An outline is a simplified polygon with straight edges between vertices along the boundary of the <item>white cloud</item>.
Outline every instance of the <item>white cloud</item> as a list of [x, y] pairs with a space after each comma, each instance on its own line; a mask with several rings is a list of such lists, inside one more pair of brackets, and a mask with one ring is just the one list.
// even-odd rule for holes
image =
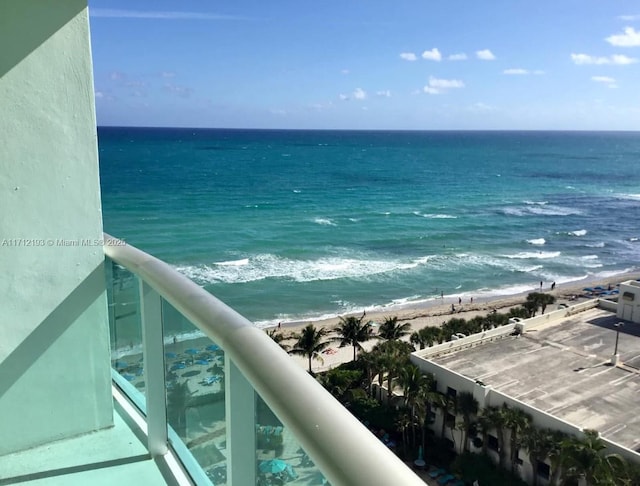
[[187, 98], [190, 97], [193, 91], [192, 89], [185, 86], [173, 84], [174, 83], [165, 83], [164, 88], [165, 90], [183, 98]]
[[376, 92], [376, 95], [382, 97], [391, 97], [391, 93], [390, 90], [381, 90]]
[[622, 15], [618, 17], [620, 20], [629, 21], [633, 21], [640, 20], [640, 15]]
[[596, 82], [607, 83], [615, 83], [615, 79], [607, 76], [592, 76], [591, 79]]
[[247, 20], [243, 17], [196, 12], [164, 11], [144, 11], [117, 9], [97, 8], [90, 8], [89, 13], [91, 17], [114, 18], [130, 18], [149, 19], [172, 20]]
[[458, 61], [467, 60], [468, 58], [466, 54], [464, 53], [456, 53], [458, 54], [453, 54], [448, 57], [448, 60], [453, 61]]
[[400, 54], [400, 58], [401, 58], [407, 61], [415, 61], [418, 59], [415, 53], [409, 52], [405, 52]]
[[355, 99], [359, 100], [363, 100], [367, 98], [367, 93], [363, 90], [360, 88], [356, 88], [352, 95]]
[[423, 91], [428, 94], [440, 94], [445, 93], [448, 89], [462, 88], [466, 85], [460, 80], [452, 79], [451, 80], [436, 78], [432, 76], [429, 79], [429, 83], [427, 86], [423, 87]]
[[613, 55], [609, 57], [602, 57], [592, 56], [585, 54], [576, 54], [572, 53], [571, 58], [574, 63], [578, 65], [604, 65], [609, 64], [622, 65], [626, 65], [638, 62], [638, 59], [629, 57], [625, 55]]
[[339, 94], [339, 99], [343, 101], [345, 101], [349, 99], [348, 95], [343, 94]]
[[624, 34], [619, 34], [608, 37], [604, 40], [615, 46], [624, 47], [629, 47], [640, 46], [640, 32], [635, 31], [634, 27], [626, 27], [624, 30]]
[[105, 96], [103, 92], [99, 91], [96, 91], [95, 94], [95, 98], [98, 98], [99, 99], [104, 97]]
[[591, 80], [595, 82], [605, 84], [610, 88], [614, 89], [618, 87], [614, 78], [607, 76], [593, 76], [592, 75]]
[[164, 71], [160, 73], [160, 76], [163, 78], [172, 78], [176, 76], [176, 73], [171, 71]]
[[495, 60], [496, 58], [494, 54], [488, 49], [486, 49], [482, 50], [476, 51], [476, 55], [478, 59], [483, 60]]
[[502, 74], [511, 75], [525, 75], [529, 74], [529, 71], [525, 69], [519, 68], [513, 68], [509, 69], [505, 69]]
[[426, 60], [439, 61], [441, 61], [442, 57], [442, 56], [438, 48], [433, 48], [433, 49], [426, 51], [425, 50], [422, 54], [422, 58]]

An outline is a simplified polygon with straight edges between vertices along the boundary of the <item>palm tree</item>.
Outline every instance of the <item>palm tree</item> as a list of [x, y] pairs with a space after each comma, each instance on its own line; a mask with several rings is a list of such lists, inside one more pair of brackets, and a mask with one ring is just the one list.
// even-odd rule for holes
[[483, 431], [483, 452], [486, 453], [488, 438], [489, 430], [496, 429], [498, 444], [499, 465], [502, 469], [504, 466], [504, 438], [505, 414], [502, 407], [490, 406], [483, 409], [479, 419], [479, 423]]
[[387, 385], [387, 404], [390, 406], [394, 380], [402, 368], [409, 364], [409, 356], [413, 349], [410, 344], [402, 341], [384, 341], [374, 346], [372, 352], [379, 355], [382, 368], [386, 373]]
[[562, 444], [564, 458], [563, 463], [566, 469], [566, 478], [584, 478], [587, 485], [596, 485], [615, 486], [620, 484], [625, 475], [626, 462], [619, 454], [605, 454], [601, 451], [607, 448], [596, 430], [584, 430], [584, 438], [569, 437]]
[[312, 373], [312, 358], [319, 360], [322, 364], [323, 361], [320, 353], [329, 346], [329, 342], [322, 340], [328, 333], [325, 328], [316, 329], [313, 324], [309, 324], [304, 328], [303, 328], [301, 333], [294, 336], [297, 340], [293, 349], [289, 352], [292, 354], [307, 356], [308, 360], [309, 373]]
[[522, 435], [521, 444], [527, 449], [529, 461], [532, 467], [533, 477], [533, 486], [537, 486], [538, 482], [538, 463], [544, 461], [549, 455], [553, 447], [553, 437], [551, 429], [541, 429], [530, 424], [527, 428], [522, 431]]
[[[403, 389], [404, 401], [406, 406], [410, 409], [412, 418], [423, 419], [417, 421], [424, 427], [424, 419], [426, 419], [426, 413], [417, 414], [417, 409], [424, 404], [425, 397], [430, 388], [433, 381], [433, 375], [427, 374], [423, 374], [419, 368], [413, 364], [409, 364], [400, 370], [398, 377], [398, 383]], [[412, 424], [413, 440], [415, 445], [415, 428]]]
[[290, 347], [290, 346], [286, 344], [283, 342], [286, 338], [283, 334], [276, 329], [268, 329], [266, 332], [269, 337], [280, 346], [283, 350], [288, 351]]
[[378, 330], [378, 338], [386, 340], [397, 340], [406, 335], [410, 332], [411, 325], [408, 322], [403, 324], [398, 323], [398, 317], [386, 317], [383, 322], [380, 326]]
[[372, 327], [371, 322], [363, 323], [364, 314], [363, 316], [359, 318], [353, 316], [345, 317], [340, 317], [340, 322], [335, 330], [339, 337], [341, 347], [348, 345], [353, 345], [353, 360], [355, 361], [357, 357], [357, 350], [362, 348], [360, 343], [368, 340], [372, 338]]
[[432, 346], [436, 342], [440, 342], [442, 339], [442, 332], [440, 328], [434, 327], [425, 327], [411, 334], [410, 338], [410, 342], [413, 344], [419, 345], [420, 349]]
[[471, 423], [471, 416], [477, 414], [479, 406], [478, 402], [471, 392], [462, 392], [456, 396], [458, 411], [462, 414], [463, 422], [463, 434], [462, 438], [463, 444], [463, 452], [469, 452], [468, 441], [468, 433]]
[[518, 408], [509, 408], [505, 403], [503, 406], [504, 422], [504, 426], [510, 430], [510, 450], [511, 472], [515, 474], [517, 453], [520, 446], [520, 434], [532, 423], [532, 417], [528, 414]]

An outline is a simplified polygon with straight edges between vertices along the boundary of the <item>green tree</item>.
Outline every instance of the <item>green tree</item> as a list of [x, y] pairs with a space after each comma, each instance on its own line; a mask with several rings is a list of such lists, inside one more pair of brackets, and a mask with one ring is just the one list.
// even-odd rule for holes
[[515, 407], [511, 408], [504, 404], [502, 410], [504, 418], [504, 427], [509, 429], [510, 433], [510, 450], [511, 472], [515, 473], [517, 463], [516, 462], [517, 455], [521, 442], [521, 433], [531, 424], [532, 420], [531, 416], [520, 409]]
[[505, 415], [502, 407], [490, 406], [483, 409], [479, 419], [479, 423], [483, 432], [483, 452], [487, 451], [488, 435], [492, 429], [495, 429], [498, 442], [498, 448], [499, 464], [502, 469], [504, 466], [504, 443]]
[[442, 342], [442, 332], [440, 328], [428, 326], [421, 329], [411, 334], [410, 338], [410, 342], [415, 345], [418, 345], [422, 349], [432, 346], [436, 342]]
[[411, 327], [410, 323], [400, 324], [397, 317], [386, 317], [383, 322], [378, 329], [378, 333], [377, 337], [384, 340], [398, 340], [405, 335], [409, 334]]
[[[434, 380], [433, 375], [429, 374], [423, 374], [419, 368], [412, 364], [408, 364], [399, 371], [397, 382], [403, 388], [404, 404], [411, 410], [412, 424], [417, 422], [424, 430], [424, 423], [426, 416], [424, 404], [426, 395], [431, 387]], [[412, 426], [413, 442], [415, 445], [415, 427]]]
[[269, 337], [280, 346], [283, 350], [288, 351], [291, 347], [283, 342], [286, 338], [283, 334], [276, 329], [268, 329], [266, 332]]
[[306, 356], [308, 359], [308, 369], [309, 373], [312, 373], [312, 359], [318, 360], [322, 363], [324, 362], [320, 353], [329, 346], [329, 342], [323, 340], [329, 332], [324, 328], [317, 329], [313, 324], [309, 324], [304, 328], [303, 328], [301, 333], [294, 336], [297, 340], [293, 349], [289, 352], [292, 354]]
[[409, 364], [409, 354], [413, 351], [413, 347], [408, 343], [401, 341], [393, 341], [384, 341], [375, 345], [372, 352], [380, 356], [380, 362], [386, 374], [387, 386], [387, 404], [390, 405], [394, 381], [401, 369]]
[[538, 477], [537, 470], [539, 462], [544, 462], [551, 452], [553, 447], [554, 438], [551, 430], [538, 428], [531, 424], [526, 428], [522, 432], [521, 444], [527, 449], [529, 461], [532, 467], [533, 479], [533, 486], [537, 486], [538, 482]]
[[606, 447], [596, 430], [584, 430], [584, 438], [568, 437], [561, 445], [564, 458], [562, 462], [565, 475], [565, 479], [575, 479], [584, 478], [587, 485], [610, 486], [616, 486], [622, 483], [626, 475], [626, 462], [619, 454], [604, 454]]
[[357, 351], [362, 349], [361, 342], [364, 342], [372, 338], [372, 327], [371, 322], [363, 322], [364, 315], [359, 318], [353, 316], [345, 317], [340, 317], [340, 322], [335, 330], [339, 337], [340, 343], [339, 347], [343, 347], [349, 345], [353, 346], [353, 360], [355, 361], [357, 357]]
[[478, 413], [479, 405], [472, 393], [464, 391], [458, 394], [456, 398], [457, 402], [457, 410], [462, 415], [463, 421], [463, 434], [462, 438], [463, 446], [463, 452], [469, 452], [468, 441], [468, 434], [471, 424], [471, 417]]
[[547, 306], [554, 303], [556, 299], [553, 295], [542, 293], [537, 292], [533, 292], [527, 295], [527, 300], [524, 304], [526, 308], [532, 312], [531, 317], [535, 316], [537, 309], [540, 308], [543, 315]]

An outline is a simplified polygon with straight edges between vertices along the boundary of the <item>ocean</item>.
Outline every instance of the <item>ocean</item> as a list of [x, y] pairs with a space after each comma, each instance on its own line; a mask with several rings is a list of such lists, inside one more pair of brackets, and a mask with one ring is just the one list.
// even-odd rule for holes
[[489, 297], [514, 294], [537, 288], [540, 282], [562, 284], [586, 278], [604, 278], [640, 268], [640, 133], [624, 132], [330, 131], [132, 128], [99, 127], [98, 131], [104, 231], [164, 260], [261, 327], [293, 320], [312, 320], [366, 310], [384, 310], [441, 298]]

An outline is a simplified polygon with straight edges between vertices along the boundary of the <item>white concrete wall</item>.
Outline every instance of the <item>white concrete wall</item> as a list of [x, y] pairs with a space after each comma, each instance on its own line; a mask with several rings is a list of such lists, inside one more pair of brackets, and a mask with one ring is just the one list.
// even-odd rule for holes
[[[628, 281], [620, 284], [618, 301], [617, 314], [618, 318], [637, 323], [640, 323], [640, 282], [634, 281]], [[634, 297], [632, 298], [625, 297], [625, 293]]]
[[[500, 407], [504, 404], [512, 408], [517, 408], [531, 415], [534, 425], [540, 428], [548, 428], [579, 437], [583, 436], [582, 429], [577, 426], [527, 404], [487, 386], [479, 385], [473, 380], [422, 357], [417, 352], [411, 355], [411, 361], [425, 373], [433, 373], [438, 383], [438, 391], [446, 393], [448, 387], [455, 388], [458, 394], [464, 391], [473, 393], [479, 404], [480, 409], [490, 406]], [[610, 441], [605, 439], [607, 446], [607, 453], [617, 453], [631, 461], [640, 462], [640, 454]], [[528, 452], [522, 448], [520, 456], [524, 463], [517, 468], [523, 479], [531, 484], [534, 470], [528, 459]], [[504, 431], [504, 452], [507, 466], [509, 465], [510, 449], [510, 432]], [[439, 413], [432, 427], [436, 434], [440, 434], [443, 418]], [[462, 451], [461, 434], [458, 430], [454, 431], [457, 452]], [[488, 455], [497, 463], [498, 461], [498, 453], [489, 450]], [[446, 428], [446, 438], [450, 439], [451, 430]], [[481, 449], [475, 449], [471, 444], [471, 450], [479, 453]], [[540, 477], [540, 485], [545, 483]], [[495, 430], [492, 435], [497, 435]]]
[[103, 263], [101, 212], [92, 72], [86, 0], [3, 0], [0, 5], [0, 105], [3, 111], [0, 120], [0, 418], [0, 455], [112, 425], [108, 328]]

